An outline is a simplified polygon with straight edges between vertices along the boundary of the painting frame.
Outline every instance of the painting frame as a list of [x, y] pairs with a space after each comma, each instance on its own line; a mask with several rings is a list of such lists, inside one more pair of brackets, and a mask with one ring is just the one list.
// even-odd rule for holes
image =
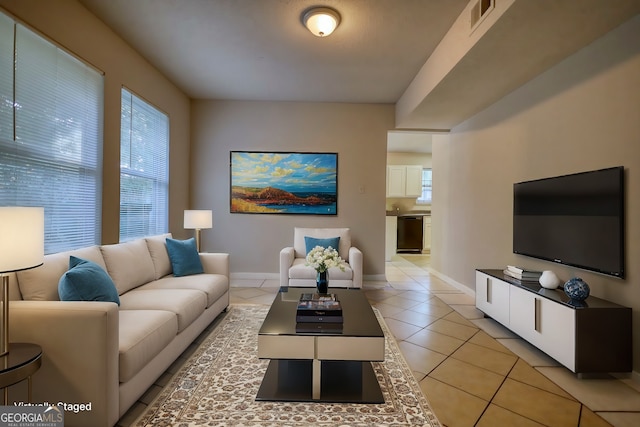
[[336, 216], [338, 211], [338, 153], [334, 152], [259, 151], [240, 151], [230, 151], [230, 168], [229, 205], [230, 213], [257, 214], [306, 215]]

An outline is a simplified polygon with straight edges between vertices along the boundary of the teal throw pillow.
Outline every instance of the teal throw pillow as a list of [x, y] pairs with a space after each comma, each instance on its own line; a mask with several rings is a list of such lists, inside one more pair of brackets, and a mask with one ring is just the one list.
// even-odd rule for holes
[[317, 246], [320, 246], [326, 248], [331, 247], [337, 251], [339, 251], [339, 243], [340, 237], [324, 238], [317, 238], [305, 236], [305, 241], [306, 251], [307, 255], [311, 250]]
[[69, 270], [59, 279], [58, 290], [59, 296], [61, 301], [96, 301], [113, 302], [120, 305], [119, 295], [112, 279], [103, 268], [94, 262], [73, 256], [70, 256], [69, 265]]
[[166, 243], [168, 253], [172, 266], [174, 276], [183, 276], [204, 273], [204, 270], [196, 246], [195, 238], [191, 238], [186, 240], [179, 240], [167, 238]]

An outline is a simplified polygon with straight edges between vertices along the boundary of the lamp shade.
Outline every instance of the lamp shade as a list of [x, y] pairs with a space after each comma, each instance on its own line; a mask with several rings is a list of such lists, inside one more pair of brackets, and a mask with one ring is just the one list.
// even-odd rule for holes
[[304, 24], [311, 33], [318, 37], [326, 37], [332, 33], [340, 23], [340, 15], [336, 10], [325, 7], [316, 7], [305, 12], [302, 19]]
[[44, 257], [44, 208], [38, 207], [0, 207], [0, 273], [12, 272], [32, 268], [42, 264]]
[[184, 229], [208, 229], [212, 228], [212, 210], [184, 210]]

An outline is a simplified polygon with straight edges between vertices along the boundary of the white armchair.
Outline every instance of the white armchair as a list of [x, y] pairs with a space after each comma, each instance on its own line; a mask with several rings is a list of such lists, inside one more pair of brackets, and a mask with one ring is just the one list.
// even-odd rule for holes
[[363, 261], [362, 252], [355, 247], [351, 246], [350, 228], [294, 228], [294, 246], [283, 248], [280, 252], [280, 286], [316, 286], [316, 272], [311, 266], [305, 266], [306, 251], [305, 236], [322, 239], [340, 237], [338, 251], [339, 255], [348, 265], [343, 272], [338, 268], [331, 268], [328, 272], [329, 287], [356, 288], [361, 288], [363, 279], [362, 266]]

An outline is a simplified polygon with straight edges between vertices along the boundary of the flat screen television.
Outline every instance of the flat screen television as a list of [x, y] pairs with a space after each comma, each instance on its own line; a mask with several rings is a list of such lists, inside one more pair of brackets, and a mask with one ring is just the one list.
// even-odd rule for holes
[[625, 254], [624, 233], [624, 167], [614, 167], [605, 169], [517, 183], [514, 184], [513, 248], [514, 253], [550, 261], [621, 278], [624, 277]]

